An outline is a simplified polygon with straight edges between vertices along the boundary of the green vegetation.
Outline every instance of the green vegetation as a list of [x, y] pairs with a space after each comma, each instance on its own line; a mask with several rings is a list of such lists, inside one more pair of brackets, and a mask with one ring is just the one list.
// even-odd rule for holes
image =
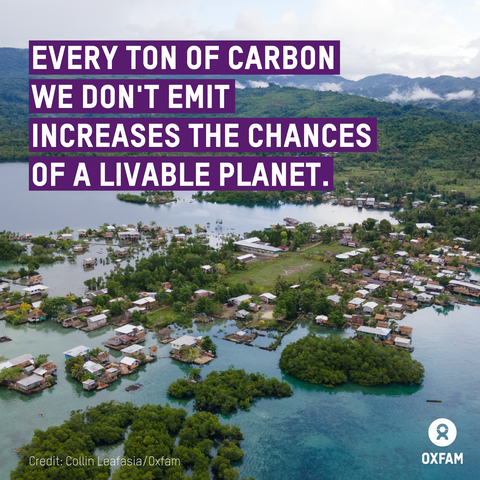
[[147, 200], [146, 198], [138, 195], [128, 193], [124, 194], [119, 193], [118, 195], [117, 193], [117, 199], [123, 201], [129, 202], [132, 203], [144, 204], [148, 201]]
[[122, 193], [117, 194], [117, 199], [123, 201], [134, 203], [143, 204], [147, 203], [150, 204], [159, 204], [168, 202], [173, 201], [174, 197], [174, 192], [170, 191], [143, 191], [140, 195], [130, 194], [131, 193], [121, 194]]
[[[36, 480], [48, 478], [57, 479], [82, 480], [86, 479], [103, 480], [110, 478], [110, 465], [95, 456], [95, 448], [101, 445], [112, 444], [124, 439], [126, 428], [131, 427], [124, 445], [124, 456], [121, 461], [121, 467], [113, 473], [113, 480], [127, 480], [163, 479], [178, 480], [185, 477], [187, 470], [193, 471], [193, 479], [210, 480], [210, 467], [218, 480], [237, 480], [239, 473], [231, 464], [242, 459], [244, 454], [239, 445], [244, 436], [237, 426], [222, 425], [214, 414], [200, 412], [188, 417], [184, 410], [152, 405], [136, 406], [131, 403], [122, 404], [113, 401], [80, 411], [72, 412], [70, 418], [58, 427], [51, 427], [44, 431], [35, 430], [32, 442], [22, 448], [18, 466], [11, 473], [11, 480], [29, 479]], [[43, 466], [39, 462], [53, 456], [58, 457], [58, 465]], [[144, 462], [145, 458], [157, 459], [159, 462]], [[213, 446], [217, 451], [212, 454]]]
[[420, 362], [413, 360], [407, 351], [373, 343], [371, 339], [366, 338], [362, 340], [318, 337], [312, 334], [288, 345], [282, 352], [280, 362], [280, 368], [287, 373], [297, 378], [316, 384], [322, 384], [329, 386], [345, 383], [348, 379], [353, 382], [366, 386], [394, 383], [420, 384], [424, 375], [424, 367]]
[[204, 380], [198, 383], [190, 382], [186, 379], [178, 379], [169, 386], [167, 393], [176, 398], [195, 398], [195, 409], [226, 414], [234, 412], [239, 408], [247, 410], [256, 398], [267, 396], [282, 398], [291, 396], [293, 393], [289, 385], [274, 378], [269, 378], [261, 374], [248, 374], [242, 369], [236, 370], [232, 368], [220, 372], [214, 371], [208, 374]]
[[[62, 426], [48, 428], [46, 431], [36, 430], [30, 444], [24, 446], [21, 450], [22, 454], [16, 469], [11, 472], [11, 480], [24, 479], [38, 480], [46, 478], [79, 480], [87, 478], [99, 480], [107, 480], [109, 476], [109, 466], [99, 466], [94, 451], [96, 446], [103, 444], [112, 444], [124, 438], [126, 428], [132, 421], [137, 409], [132, 403], [121, 404], [114, 402], [110, 402], [82, 411], [72, 412], [69, 420], [65, 421]], [[52, 456], [58, 457], [60, 466], [43, 466], [34, 464]], [[71, 457], [70, 466], [67, 465], [67, 457]], [[71, 465], [77, 459], [79, 466]]]
[[26, 249], [26, 247], [22, 245], [9, 241], [4, 238], [0, 238], [0, 260], [17, 260], [18, 256], [23, 253]]

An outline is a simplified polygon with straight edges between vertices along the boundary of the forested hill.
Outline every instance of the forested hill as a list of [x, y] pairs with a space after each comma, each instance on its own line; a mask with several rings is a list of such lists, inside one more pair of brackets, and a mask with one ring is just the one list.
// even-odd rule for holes
[[[329, 91], [317, 91], [270, 84], [267, 88], [254, 88], [236, 89], [236, 117], [377, 117], [379, 124], [378, 154], [356, 154], [342, 155], [345, 160], [353, 162], [361, 161], [401, 166], [407, 163], [464, 170], [477, 170], [480, 162], [480, 127], [475, 121], [480, 112], [470, 113], [445, 112], [421, 107], [417, 105], [403, 105], [377, 101], [369, 98]], [[0, 161], [28, 161], [28, 83], [26, 50], [0, 49]]]

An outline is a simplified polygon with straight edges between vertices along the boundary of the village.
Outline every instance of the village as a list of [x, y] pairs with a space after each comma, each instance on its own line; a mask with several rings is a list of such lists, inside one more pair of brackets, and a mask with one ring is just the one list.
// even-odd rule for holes
[[[31, 234], [7, 235], [9, 242], [40, 244], [58, 242], [75, 253], [85, 253], [91, 244], [88, 239], [101, 237], [105, 240], [114, 269], [102, 284], [84, 282], [88, 288], [81, 296], [72, 294], [59, 298], [49, 296], [49, 287], [43, 284], [44, 278], [34, 270], [19, 283], [7, 278], [0, 285], [0, 316], [6, 321], [15, 324], [55, 321], [64, 328], [89, 332], [113, 325], [115, 334], [104, 345], [105, 350], [78, 346], [64, 352], [67, 369], [86, 391], [100, 390], [157, 358], [157, 344], [145, 348], [146, 331], [156, 332], [158, 343], [171, 345], [170, 358], [181, 363], [203, 365], [215, 359], [216, 347], [210, 337], [185, 335], [175, 338], [170, 327], [182, 322], [203, 324], [216, 320], [234, 320], [239, 327], [235, 332], [224, 335], [222, 340], [274, 351], [300, 318], [308, 319], [320, 329], [347, 329], [353, 337], [370, 339], [385, 346], [413, 352], [413, 329], [403, 323], [411, 313], [430, 304], [445, 308], [460, 304], [476, 305], [475, 299], [480, 297], [480, 284], [470, 279], [470, 267], [480, 267], [479, 255], [465, 249], [470, 240], [461, 237], [437, 242], [431, 234], [435, 226], [429, 223], [417, 223], [408, 235], [402, 227], [368, 218], [364, 223], [318, 227], [289, 217], [248, 235], [226, 235], [218, 252], [206, 245], [207, 227], [195, 225], [197, 236], [193, 236], [191, 227], [162, 228], [154, 224], [105, 225], [99, 229], [78, 230], [78, 241], [68, 232], [42, 237], [40, 243]], [[118, 264], [140, 249], [143, 242], [153, 248], [163, 245], [158, 255], [188, 256], [187, 249], [201, 252], [193, 270], [183, 266], [157, 276], [160, 280], [150, 282], [148, 291], [122, 287], [114, 280], [124, 275], [125, 269]], [[35, 393], [55, 385], [57, 368], [54, 361], [39, 363], [29, 353], [19, 352], [20, 356], [0, 363], [0, 380], [3, 385], [26, 394]], [[367, 197], [356, 201], [358, 208], [383, 208], [373, 199]], [[273, 271], [264, 289], [255, 280], [267, 267]], [[82, 260], [82, 268], [95, 269], [97, 258], [89, 257]], [[271, 345], [255, 343], [268, 332], [275, 332]], [[111, 359], [108, 349], [122, 353], [123, 357]], [[288, 266], [300, 260], [309, 261], [299, 266]], [[117, 241], [119, 248], [115, 250], [107, 243]], [[14, 284], [23, 286], [21, 292], [11, 289]], [[203, 264], [199, 258], [217, 260]], [[300, 275], [305, 267], [311, 275]]]

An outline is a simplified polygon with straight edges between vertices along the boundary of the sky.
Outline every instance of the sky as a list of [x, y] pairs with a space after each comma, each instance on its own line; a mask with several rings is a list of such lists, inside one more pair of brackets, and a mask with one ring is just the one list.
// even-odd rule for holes
[[203, 0], [0, 0], [0, 47], [28, 48], [28, 40], [250, 40], [341, 40], [341, 75], [352, 80], [383, 73], [419, 77], [450, 75], [458, 77], [480, 77], [480, 0], [312, 0], [249, 0], [238, 2]]

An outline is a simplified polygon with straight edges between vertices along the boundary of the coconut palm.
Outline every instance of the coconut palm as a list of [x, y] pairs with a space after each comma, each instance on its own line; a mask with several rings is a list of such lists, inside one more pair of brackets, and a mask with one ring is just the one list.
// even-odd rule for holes
[[79, 363], [72, 368], [71, 373], [72, 377], [75, 379], [80, 381], [84, 374], [84, 371], [83, 364]]

